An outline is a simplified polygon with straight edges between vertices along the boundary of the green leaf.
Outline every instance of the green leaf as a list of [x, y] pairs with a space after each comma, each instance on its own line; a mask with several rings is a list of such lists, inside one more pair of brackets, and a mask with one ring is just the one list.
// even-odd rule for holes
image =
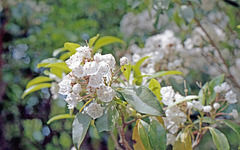
[[240, 29], [240, 25], [237, 25], [237, 28]]
[[80, 47], [80, 45], [75, 43], [66, 42], [64, 45], [64, 48], [70, 51], [71, 54], [74, 54], [76, 52], [76, 48]]
[[193, 20], [194, 16], [194, 13], [192, 8], [186, 5], [182, 5], [180, 8], [181, 15], [186, 22], [189, 23]]
[[73, 142], [76, 148], [79, 149], [82, 142], [85, 137], [86, 134], [90, 124], [91, 119], [92, 121], [91, 117], [86, 114], [78, 113], [77, 113], [74, 119], [72, 127], [72, 134]]
[[239, 142], [239, 146], [238, 149], [240, 149], [240, 126], [228, 120], [220, 120], [235, 131], [238, 137]]
[[150, 79], [164, 76], [169, 75], [183, 75], [183, 73], [179, 71], [162, 71], [158, 72], [154, 74], [149, 77], [148, 81], [150, 81]]
[[47, 88], [51, 87], [51, 83], [39, 83], [41, 84], [36, 84], [26, 89], [23, 93], [21, 97], [22, 99], [27, 95], [38, 90], [42, 89], [43, 88]]
[[209, 83], [210, 82], [206, 82], [202, 87], [198, 94], [199, 97], [198, 101], [199, 99], [199, 103], [200, 101], [202, 105], [205, 105], [206, 101], [207, 98], [208, 100], [208, 94], [207, 93], [209, 86], [208, 87]]
[[71, 54], [70, 52], [67, 52], [63, 54], [58, 58], [63, 61], [64, 61], [69, 58], [70, 58]]
[[211, 93], [210, 96], [210, 100], [209, 98], [206, 102], [206, 105], [210, 105], [213, 101], [214, 103], [215, 97], [216, 99], [216, 94], [214, 90], [214, 87], [221, 84], [222, 82], [223, 84], [224, 78], [224, 74], [222, 75], [220, 75], [215, 78], [214, 79], [210, 81], [209, 85], [209, 89]]
[[199, 97], [195, 95], [189, 95], [185, 97], [181, 100], [175, 102], [168, 106], [168, 109], [175, 105], [176, 105], [185, 101], [188, 101], [194, 99], [198, 99]]
[[62, 62], [64, 61], [54, 58], [50, 58], [42, 60], [38, 65], [37, 63], [37, 68], [44, 67], [47, 65], [54, 63]]
[[116, 37], [110, 36], [105, 36], [97, 40], [94, 46], [93, 50], [93, 54], [100, 48], [107, 45], [118, 42], [119, 43], [125, 44], [126, 43], [122, 40]]
[[140, 121], [138, 120], [137, 120], [134, 128], [132, 134], [132, 139], [134, 142], [133, 146], [134, 150], [145, 150], [144, 146], [140, 138], [138, 130], [138, 125]]
[[99, 35], [98, 33], [96, 36], [92, 37], [89, 41], [89, 47], [92, 47], [96, 40], [98, 39]]
[[50, 67], [50, 72], [56, 75], [57, 77], [62, 78], [62, 76], [63, 70], [59, 68], [53, 68], [55, 67], [51, 68]]
[[[214, 120], [210, 117], [203, 117], [202, 120], [203, 118], [202, 122], [209, 123], [210, 123], [210, 124], [214, 122]], [[200, 120], [198, 119], [194, 121], [193, 124], [196, 124], [200, 122]]]
[[161, 86], [157, 80], [155, 79], [151, 79], [149, 85], [149, 89], [155, 94], [159, 101], [161, 101], [161, 93], [160, 95]]
[[209, 127], [210, 132], [212, 136], [212, 138], [218, 150], [228, 150], [230, 149], [228, 141], [225, 135], [221, 132], [215, 128], [211, 127]]
[[49, 124], [54, 121], [62, 119], [73, 118], [75, 117], [75, 115], [65, 114], [61, 114], [56, 116], [55, 116], [48, 120], [47, 124]]
[[44, 82], [52, 81], [53, 80], [48, 77], [44, 76], [39, 76], [35, 78], [28, 82], [28, 83], [26, 87], [26, 89], [33, 85]]
[[138, 123], [138, 132], [143, 145], [144, 146], [146, 150], [150, 150], [151, 148], [148, 136], [148, 134], [144, 126], [143, 127], [143, 122], [146, 123], [144, 121], [140, 120]]
[[165, 150], [166, 148], [166, 131], [165, 129], [160, 122], [153, 119], [150, 122], [150, 126], [148, 134], [150, 143], [152, 148], [152, 149], [157, 150]]
[[134, 87], [126, 89], [123, 88], [118, 90], [118, 92], [120, 92], [124, 98], [132, 107], [138, 111], [138, 112], [152, 115], [161, 116], [162, 114], [162, 108], [157, 98], [151, 91], [151, 90], [144, 86], [139, 86], [141, 87]]
[[96, 120], [96, 127], [98, 131], [98, 132], [107, 131], [112, 131], [114, 128], [119, 116], [118, 111], [117, 112], [116, 108], [112, 109], [113, 104], [109, 104], [107, 108], [105, 109], [104, 113], [101, 117]]
[[131, 64], [129, 64], [131, 63], [127, 64], [121, 67], [121, 71], [127, 80], [128, 81], [129, 81], [131, 70]]
[[132, 67], [140, 68], [140, 67], [145, 60], [149, 58], [150, 58], [150, 56], [146, 56], [142, 58]]
[[53, 51], [53, 56], [55, 57], [62, 52], [67, 51], [67, 49], [63, 47], [58, 49], [57, 49]]
[[134, 84], [135, 82], [135, 84], [140, 86], [142, 83], [142, 77], [143, 79], [141, 72], [139, 68], [133, 66], [132, 69], [133, 67], [134, 79], [132, 84]]
[[58, 68], [63, 70], [67, 72], [71, 72], [71, 68], [70, 70], [65, 62], [57, 62], [59, 63], [54, 63], [44, 66], [47, 68], [54, 68], [52, 67], [57, 68]]

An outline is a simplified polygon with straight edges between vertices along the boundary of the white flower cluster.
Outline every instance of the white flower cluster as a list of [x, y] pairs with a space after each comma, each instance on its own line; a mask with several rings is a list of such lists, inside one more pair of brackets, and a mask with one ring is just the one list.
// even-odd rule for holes
[[[146, 32], [152, 32], [156, 29], [154, 29], [154, 24], [156, 20], [157, 16], [157, 12], [155, 10], [151, 10], [150, 12], [147, 10], [144, 11], [136, 15], [132, 13], [128, 13], [124, 15], [120, 23], [120, 28], [126, 37], [128, 37], [134, 34], [143, 35], [145, 31]], [[168, 16], [165, 14], [160, 14], [159, 17], [157, 24], [157, 28], [159, 29], [165, 25], [168, 21]]]
[[231, 104], [237, 103], [237, 94], [235, 94], [231, 89], [230, 91], [230, 86], [225, 82], [220, 85], [218, 85], [214, 87], [214, 91], [217, 93], [225, 92], [225, 98], [228, 103]]
[[[166, 128], [169, 132], [167, 135], [167, 139], [169, 145], [170, 144], [174, 143], [175, 140], [173, 140], [175, 136], [174, 135], [179, 129], [180, 125], [184, 124], [186, 121], [187, 116], [186, 115], [179, 107], [175, 105], [176, 106], [170, 107], [170, 108], [166, 110], [165, 115], [166, 113], [166, 117], [162, 118], [164, 119], [164, 124]], [[175, 102], [182, 100], [184, 97], [177, 93], [175, 95], [175, 93], [171, 86], [166, 86], [168, 87], [162, 87], [160, 92], [162, 96], [162, 101], [167, 107]]]
[[85, 109], [86, 113], [95, 119], [99, 117], [103, 114], [103, 107], [99, 104], [95, 103], [98, 99], [102, 102], [109, 102], [114, 98], [115, 94], [114, 90], [110, 86], [113, 72], [115, 64], [115, 58], [110, 54], [102, 55], [98, 53], [92, 57], [92, 49], [86, 46], [76, 48], [77, 52], [69, 58], [66, 62], [67, 66], [73, 71], [64, 77], [62, 81], [58, 84], [60, 89], [59, 88], [59, 93], [67, 96], [65, 100], [68, 104], [68, 109], [72, 109], [77, 106], [78, 103], [88, 96], [92, 98], [95, 98], [95, 102], [92, 103]]
[[[133, 63], [135, 63], [141, 58], [147, 56], [151, 56], [145, 62], [142, 66], [144, 66], [145, 67], [141, 67], [141, 72], [144, 74], [152, 74], [158, 71], [163, 70], [177, 70], [181, 71], [185, 74], [189, 73], [187, 68], [186, 70], [183, 66], [183, 61], [179, 56], [184, 50], [182, 43], [181, 45], [181, 41], [179, 38], [175, 37], [174, 32], [170, 30], [165, 30], [163, 33], [152, 36], [147, 39], [144, 47], [142, 48], [141, 48], [136, 45], [132, 45], [129, 50], [133, 53], [132, 58]], [[178, 76], [175, 77], [178, 78]]]

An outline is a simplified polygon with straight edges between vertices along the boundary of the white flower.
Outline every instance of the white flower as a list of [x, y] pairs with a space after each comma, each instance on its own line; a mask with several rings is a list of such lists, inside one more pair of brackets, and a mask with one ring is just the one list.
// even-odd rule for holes
[[171, 86], [166, 86], [168, 87], [162, 87], [160, 91], [160, 92], [162, 96], [162, 101], [165, 105], [169, 105], [173, 103], [175, 93], [174, 92], [174, 91]]
[[230, 91], [226, 93], [225, 97], [228, 103], [232, 104], [237, 102], [236, 96], [238, 96], [234, 93], [233, 92], [231, 89]]
[[87, 46], [82, 46], [76, 49], [79, 53], [80, 53], [86, 58], [90, 59], [91, 57], [91, 49]]
[[233, 109], [231, 113], [228, 114], [232, 116], [233, 116], [234, 119], [237, 119], [238, 117], [238, 111], [235, 109]]
[[57, 99], [58, 97], [59, 86], [58, 85], [56, 82], [52, 82], [51, 85], [50, 91], [52, 95], [53, 100], [54, 99]]
[[65, 61], [67, 65], [70, 69], [73, 69], [79, 66], [81, 63], [83, 59], [84, 55], [78, 52], [75, 53], [75, 54], [71, 56], [68, 60]]
[[215, 93], [219, 93], [222, 92], [222, 87], [218, 85], [213, 88], [215, 92]]
[[183, 99], [184, 97], [178, 93], [177, 94], [176, 93], [174, 97], [175, 101], [179, 101]]
[[129, 63], [129, 61], [127, 57], [122, 57], [120, 60], [120, 64], [121, 66], [125, 65]]
[[104, 85], [103, 82], [103, 76], [99, 75], [93, 75], [91, 76], [90, 76], [89, 80], [89, 84], [88, 85], [92, 87], [96, 87], [94, 88], [99, 87]]
[[102, 55], [100, 53], [96, 53], [94, 56], [94, 61], [95, 59], [96, 63], [100, 63], [102, 60]]
[[110, 67], [110, 68], [114, 68], [116, 62], [115, 59], [112, 54], [105, 54], [107, 55], [102, 55], [102, 61], [106, 62]]
[[167, 145], [174, 145], [174, 144], [176, 140], [176, 136], [170, 133], [167, 133]]
[[196, 109], [201, 111], [203, 109], [203, 105], [198, 101], [193, 100], [192, 103], [193, 103], [193, 107]]
[[113, 98], [115, 96], [115, 92], [114, 91], [111, 87], [106, 86], [102, 86], [98, 89], [97, 90], [97, 94], [99, 99], [104, 102], [110, 102]]
[[76, 95], [72, 93], [68, 94], [67, 98], [65, 100], [68, 104], [68, 108], [71, 109], [72, 109], [77, 106], [77, 104], [81, 97], [78, 95]]
[[78, 78], [81, 78], [85, 76], [86, 75], [84, 70], [83, 66], [79, 65], [78, 67], [72, 69], [72, 74]]
[[82, 90], [81, 85], [78, 83], [74, 85], [72, 89], [73, 93], [75, 94], [79, 94]]
[[97, 74], [100, 74], [104, 76], [104, 75], [111, 74], [110, 68], [108, 64], [102, 61], [102, 63], [101, 61], [98, 65], [98, 70]]
[[230, 90], [230, 86], [225, 82], [221, 84], [221, 86], [222, 90], [226, 91]]
[[213, 108], [209, 105], [205, 106], [203, 106], [203, 112], [210, 112], [212, 109]]
[[94, 119], [101, 117], [103, 114], [104, 107], [101, 107], [101, 105], [96, 103], [91, 103], [88, 107], [87, 106], [85, 110], [86, 112], [86, 113]]
[[98, 69], [98, 64], [94, 61], [90, 62], [86, 62], [83, 68], [86, 74], [89, 75], [93, 75], [97, 73]]
[[72, 89], [71, 82], [71, 80], [64, 78], [66, 79], [64, 79], [58, 84], [59, 86], [59, 93], [63, 95], [68, 95]]
[[193, 106], [192, 102], [187, 102], [187, 109], [192, 109], [193, 107]]
[[220, 104], [218, 103], [214, 103], [213, 105], [214, 109], [219, 109], [220, 108]]

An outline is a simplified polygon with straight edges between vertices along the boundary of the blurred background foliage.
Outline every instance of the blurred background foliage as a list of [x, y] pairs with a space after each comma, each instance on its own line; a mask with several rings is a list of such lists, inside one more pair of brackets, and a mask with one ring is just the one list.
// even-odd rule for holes
[[[86, 45], [85, 41], [99, 33], [102, 36], [110, 35], [122, 38], [127, 41], [132, 38], [141, 48], [148, 36], [164, 31], [165, 28], [156, 29], [151, 32], [146, 32], [140, 36], [135, 36], [139, 33], [136, 31], [133, 36], [129, 37], [124, 36], [119, 27], [121, 19], [128, 11], [137, 14], [147, 9], [150, 9], [152, 0], [85, 0], [0, 0], [0, 70], [1, 68], [0, 78], [0, 149], [8, 150], [19, 149], [32, 149], [30, 150], [40, 149], [55, 150], [72, 148], [71, 131], [72, 121], [71, 119], [56, 121], [47, 126], [48, 119], [55, 115], [62, 114], [68, 111], [65, 101], [60, 98], [56, 100], [50, 99], [52, 98], [47, 88], [27, 96], [26, 98], [20, 99], [28, 81], [42, 73], [43, 70], [37, 69], [36, 65], [43, 59], [51, 57], [54, 49], [61, 48], [65, 42], [73, 42]], [[81, 147], [83, 149], [110, 149], [112, 142], [107, 142], [112, 139], [105, 133], [98, 134], [93, 123]], [[185, 22], [183, 18], [179, 17], [178, 11], [179, 7], [174, 3], [180, 3], [180, 0], [175, 0], [171, 2], [167, 0], [169, 9], [160, 9], [159, 14], [166, 13], [180, 28], [183, 32], [175, 33], [183, 39], [191, 32], [191, 23]], [[238, 3], [232, 3], [227, 0], [224, 0], [224, 7], [219, 7], [225, 12], [229, 18], [229, 29], [235, 30], [239, 38], [240, 30], [236, 29], [238, 24], [240, 24]], [[186, 79], [193, 89], [198, 89], [194, 82], [201, 81], [204, 83], [211, 78], [210, 76], [193, 70]], [[118, 50], [120, 49], [114, 45], [105, 47], [103, 53], [111, 52], [116, 53], [121, 56], [124, 51], [112, 51], [113, 49]], [[209, 144], [200, 144], [199, 149], [207, 149], [205, 146]], [[208, 135], [202, 142], [209, 142]], [[223, 43], [222, 47], [229, 47], [228, 43]], [[131, 133], [129, 132], [127, 139], [131, 139]], [[187, 0], [181, 0], [181, 2], [186, 4]], [[212, 149], [216, 149], [213, 144]], [[180, 86], [176, 83], [175, 87]], [[202, 16], [199, 16], [200, 21]], [[199, 0], [192, 0], [193, 2]]]
[[[52, 53], [54, 49], [61, 48], [65, 42], [73, 42], [86, 45], [85, 41], [99, 33], [102, 36], [109, 35], [121, 37], [119, 30], [119, 23], [127, 8], [127, 1], [109, 0], [103, 0], [99, 1], [93, 0], [10, 0], [3, 0], [0, 2], [1, 32], [1, 64], [0, 111], [0, 141], [1, 149], [8, 150], [19, 149], [57, 149], [71, 149], [72, 145], [71, 134], [71, 130], [72, 120], [57, 121], [50, 124], [50, 126], [46, 124], [49, 118], [55, 115], [65, 113], [65, 101], [61, 99], [52, 100], [47, 89], [35, 93], [29, 96], [24, 99], [20, 99], [22, 93], [28, 81], [43, 71], [36, 69], [36, 64], [45, 58], [52, 57]], [[95, 138], [99, 139], [99, 135], [94, 134], [94, 126], [91, 134], [92, 140], [86, 138], [87, 141], [83, 148], [92, 149], [106, 149], [100, 145], [105, 139], [105, 145], [107, 138], [96, 142]], [[112, 47], [108, 47], [106, 51], [111, 51]]]

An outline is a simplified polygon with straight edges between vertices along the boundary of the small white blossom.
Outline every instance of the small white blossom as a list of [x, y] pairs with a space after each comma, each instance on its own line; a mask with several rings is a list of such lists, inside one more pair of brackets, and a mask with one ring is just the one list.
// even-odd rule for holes
[[225, 82], [221, 84], [221, 86], [222, 90], [226, 91], [230, 90], [230, 86]]
[[102, 86], [98, 89], [97, 90], [97, 94], [99, 99], [104, 102], [110, 102], [113, 98], [115, 96], [115, 92], [114, 91], [111, 87], [106, 86]]
[[176, 140], [176, 136], [170, 133], [167, 133], [167, 145], [174, 145], [174, 144]]
[[101, 105], [96, 103], [92, 103], [87, 107], [86, 108], [86, 113], [94, 119], [101, 117], [103, 114], [104, 107], [101, 107]]
[[179, 101], [183, 99], [184, 97], [178, 93], [177, 94], [176, 93], [174, 97], [175, 101]]
[[213, 88], [216, 93], [218, 93], [222, 92], [222, 87], [218, 85]]
[[80, 100], [80, 96], [78, 95], [76, 95], [72, 93], [71, 93], [69, 94], [68, 94], [67, 98], [65, 100], [68, 104], [68, 108], [71, 109], [72, 109], [77, 106], [78, 101]]
[[81, 78], [85, 76], [85, 72], [83, 67], [81, 66], [79, 66], [73, 69], [72, 70], [72, 74], [78, 78]]
[[187, 102], [187, 109], [192, 109], [193, 107], [193, 106], [192, 102]]
[[226, 93], [225, 97], [228, 103], [232, 104], [237, 102], [236, 96], [238, 96], [234, 93], [233, 92], [231, 89], [230, 91]]
[[95, 87], [96, 88], [104, 85], [103, 80], [103, 76], [99, 75], [94, 75], [90, 76], [89, 80], [89, 84], [88, 85], [92, 87]]
[[71, 80], [65, 79], [64, 79], [58, 84], [59, 86], [59, 93], [63, 95], [68, 95], [72, 89], [71, 82]]
[[218, 103], [214, 103], [213, 106], [214, 109], [219, 109], [220, 108], [220, 104]]
[[70, 69], [73, 69], [79, 66], [81, 63], [83, 59], [84, 55], [78, 52], [75, 53], [75, 54], [71, 56], [68, 60], [65, 61], [67, 65]]
[[201, 111], [202, 109], [203, 111], [203, 105], [198, 101], [193, 100], [192, 103], [193, 103], [193, 107], [196, 109]]
[[98, 64], [94, 61], [90, 62], [86, 62], [83, 68], [86, 74], [89, 75], [93, 75], [97, 73], [98, 69]]
[[102, 60], [102, 55], [100, 53], [96, 53], [94, 56], [94, 60], [98, 63], [100, 63]]
[[228, 114], [232, 116], [233, 116], [234, 119], [237, 119], [238, 117], [238, 111], [235, 109], [233, 109], [231, 113]]
[[127, 57], [122, 57], [120, 60], [120, 64], [121, 66], [125, 65], [129, 63], [129, 61]]
[[82, 46], [76, 49], [77, 51], [77, 52], [81, 53], [84, 57], [90, 59], [91, 57], [91, 49], [87, 46]]
[[74, 85], [72, 89], [73, 93], [75, 94], [79, 94], [82, 90], [81, 85], [78, 83]]
[[108, 64], [102, 61], [102, 63], [101, 61], [98, 65], [98, 70], [97, 74], [100, 74], [104, 76], [104, 75], [111, 74], [110, 68]]
[[175, 93], [174, 92], [174, 91], [171, 86], [166, 86], [168, 87], [162, 87], [160, 91], [160, 92], [162, 96], [162, 101], [165, 105], [169, 105], [173, 103]]
[[210, 112], [212, 109], [213, 108], [209, 105], [205, 106], [203, 106], [203, 112]]
[[110, 68], [114, 68], [114, 67], [116, 63], [115, 59], [112, 54], [105, 54], [107, 55], [102, 55], [102, 61], [106, 62], [110, 67]]
[[53, 100], [54, 99], [57, 99], [58, 97], [59, 86], [58, 85], [56, 82], [52, 82], [51, 85], [50, 91], [52, 95]]

